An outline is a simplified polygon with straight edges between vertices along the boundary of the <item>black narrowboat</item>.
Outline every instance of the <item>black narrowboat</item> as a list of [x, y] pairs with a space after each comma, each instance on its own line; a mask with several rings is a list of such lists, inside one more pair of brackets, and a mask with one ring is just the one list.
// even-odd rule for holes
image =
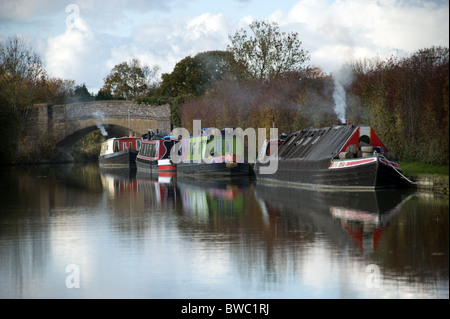
[[[260, 156], [254, 167], [255, 174], [258, 180], [278, 182], [314, 188], [369, 189], [388, 188], [392, 187], [399, 188], [409, 187], [415, 185], [409, 179], [404, 176], [395, 156], [388, 150], [379, 137], [370, 126], [362, 125], [341, 125], [329, 127], [304, 129], [290, 134], [274, 154], [267, 156]], [[264, 175], [264, 169], [271, 163], [276, 163], [276, 170]]]

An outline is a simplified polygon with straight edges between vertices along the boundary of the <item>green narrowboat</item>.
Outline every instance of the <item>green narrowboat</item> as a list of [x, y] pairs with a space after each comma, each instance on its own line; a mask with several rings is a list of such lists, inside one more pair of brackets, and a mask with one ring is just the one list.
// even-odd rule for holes
[[209, 175], [223, 176], [250, 175], [250, 166], [244, 156], [245, 152], [243, 138], [239, 136], [228, 134], [226, 130], [210, 129], [203, 129], [201, 136], [195, 136], [181, 140], [178, 153], [181, 161], [177, 165], [177, 174], [184, 174], [200, 176], [211, 176]]

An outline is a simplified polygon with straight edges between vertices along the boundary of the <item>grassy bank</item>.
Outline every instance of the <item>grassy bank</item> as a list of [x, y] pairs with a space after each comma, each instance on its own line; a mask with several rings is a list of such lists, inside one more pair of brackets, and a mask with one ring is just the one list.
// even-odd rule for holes
[[438, 166], [418, 163], [404, 162], [400, 162], [400, 165], [405, 175], [411, 177], [427, 175], [436, 175], [449, 176], [449, 166]]
[[449, 195], [449, 166], [439, 166], [416, 163], [406, 162], [401, 162], [400, 165], [402, 169], [405, 176], [416, 182], [419, 189], [423, 189], [430, 190], [437, 193], [445, 194]]

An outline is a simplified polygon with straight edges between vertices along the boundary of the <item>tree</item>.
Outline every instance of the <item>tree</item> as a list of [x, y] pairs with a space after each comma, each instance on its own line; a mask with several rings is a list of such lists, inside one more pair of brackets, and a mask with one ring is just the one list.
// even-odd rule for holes
[[97, 100], [112, 100], [113, 98], [113, 97], [110, 91], [104, 90], [106, 89], [101, 88], [98, 92], [95, 98]]
[[151, 68], [147, 65], [143, 65], [138, 59], [133, 59], [128, 62], [122, 62], [114, 67], [109, 75], [105, 78], [104, 82], [103, 91], [111, 93], [115, 99], [134, 99], [145, 95], [151, 85], [152, 80], [154, 80], [160, 68], [156, 65]]
[[12, 163], [20, 161], [35, 161], [38, 156], [42, 158], [44, 156], [55, 153], [53, 148], [49, 153], [50, 148], [53, 144], [49, 142], [51, 138], [50, 134], [39, 134], [39, 127], [32, 122], [28, 123], [30, 112], [34, 103], [46, 98], [46, 88], [47, 76], [40, 58], [24, 40], [17, 36], [9, 37], [5, 43], [0, 43], [0, 135], [6, 141], [0, 151], [0, 159], [6, 163]]
[[354, 64], [354, 72], [356, 79], [352, 84], [351, 90], [353, 95], [359, 98], [362, 113], [368, 114], [366, 123], [373, 127], [392, 151], [402, 160], [433, 164], [448, 165], [449, 139], [448, 85], [449, 81], [449, 49], [445, 47], [433, 47], [419, 50], [408, 57], [403, 58], [391, 57], [383, 61], [377, 61]]
[[39, 83], [46, 80], [46, 74], [39, 55], [27, 44], [25, 40], [17, 36], [9, 37], [4, 44], [0, 42], [0, 83], [1, 93], [6, 103], [14, 111], [24, 111], [31, 107], [36, 97], [36, 92], [39, 87]]
[[242, 28], [233, 35], [229, 37], [231, 44], [226, 48], [233, 53], [235, 59], [244, 66], [248, 76], [258, 79], [266, 79], [276, 77], [288, 71], [298, 71], [303, 63], [309, 60], [308, 52], [301, 49], [302, 42], [298, 38], [298, 33], [294, 32], [286, 33], [280, 31], [278, 26], [275, 22], [271, 23], [263, 21], [254, 21], [249, 26], [254, 36], [248, 36], [247, 31]]
[[162, 83], [160, 88], [157, 92], [158, 95], [164, 95], [172, 97], [175, 97], [179, 95], [192, 95], [196, 96], [199, 95], [199, 91], [197, 89], [198, 85], [202, 82], [202, 76], [201, 71], [196, 64], [196, 62], [193, 57], [188, 56], [176, 64], [172, 73], [166, 73], [162, 75]]
[[176, 64], [171, 74], [162, 74], [162, 81], [161, 86], [157, 92], [160, 95], [164, 95], [174, 97], [181, 95], [186, 96], [199, 96], [205, 93], [211, 87], [213, 83], [218, 81], [231, 74], [231, 70], [236, 63], [231, 53], [226, 51], [208, 51], [197, 54], [193, 57], [189, 56], [180, 61]]
[[87, 89], [85, 84], [84, 83], [81, 85], [76, 86], [72, 100], [75, 102], [81, 102], [90, 101], [92, 100], [92, 96]]
[[51, 78], [46, 81], [46, 91], [45, 98], [42, 99], [42, 101], [49, 102], [56, 104], [63, 104], [68, 103], [70, 98], [74, 95], [75, 85], [75, 80], [66, 80], [59, 78]]

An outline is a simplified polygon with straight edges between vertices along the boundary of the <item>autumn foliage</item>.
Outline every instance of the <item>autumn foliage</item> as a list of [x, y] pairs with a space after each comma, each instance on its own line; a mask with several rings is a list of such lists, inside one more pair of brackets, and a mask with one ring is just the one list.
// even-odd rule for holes
[[354, 105], [355, 113], [349, 115], [354, 122], [364, 121], [373, 126], [384, 142], [404, 160], [443, 165], [449, 165], [449, 48], [433, 47], [417, 51], [409, 57], [401, 59], [392, 57], [384, 61], [378, 61], [370, 63], [355, 63], [352, 68], [356, 78], [351, 87], [349, 94], [358, 98], [358, 105]]
[[[448, 165], [449, 141], [449, 48], [433, 47], [418, 51], [406, 58], [392, 57], [383, 61], [377, 60], [367, 60], [355, 62], [347, 66], [352, 75], [352, 82], [346, 89], [346, 120], [353, 124], [367, 124], [372, 126], [388, 147], [401, 160], [443, 165]], [[179, 107], [181, 125], [191, 131], [193, 119], [201, 120], [204, 127], [213, 127], [270, 128], [274, 123], [281, 134], [312, 126], [319, 127], [341, 124], [334, 110], [333, 92], [335, 88], [333, 82], [333, 74], [324, 74], [317, 68], [311, 69], [307, 68], [301, 71], [285, 73], [275, 78], [265, 80], [257, 79], [238, 80], [228, 77], [216, 82], [203, 95], [190, 99]]]

